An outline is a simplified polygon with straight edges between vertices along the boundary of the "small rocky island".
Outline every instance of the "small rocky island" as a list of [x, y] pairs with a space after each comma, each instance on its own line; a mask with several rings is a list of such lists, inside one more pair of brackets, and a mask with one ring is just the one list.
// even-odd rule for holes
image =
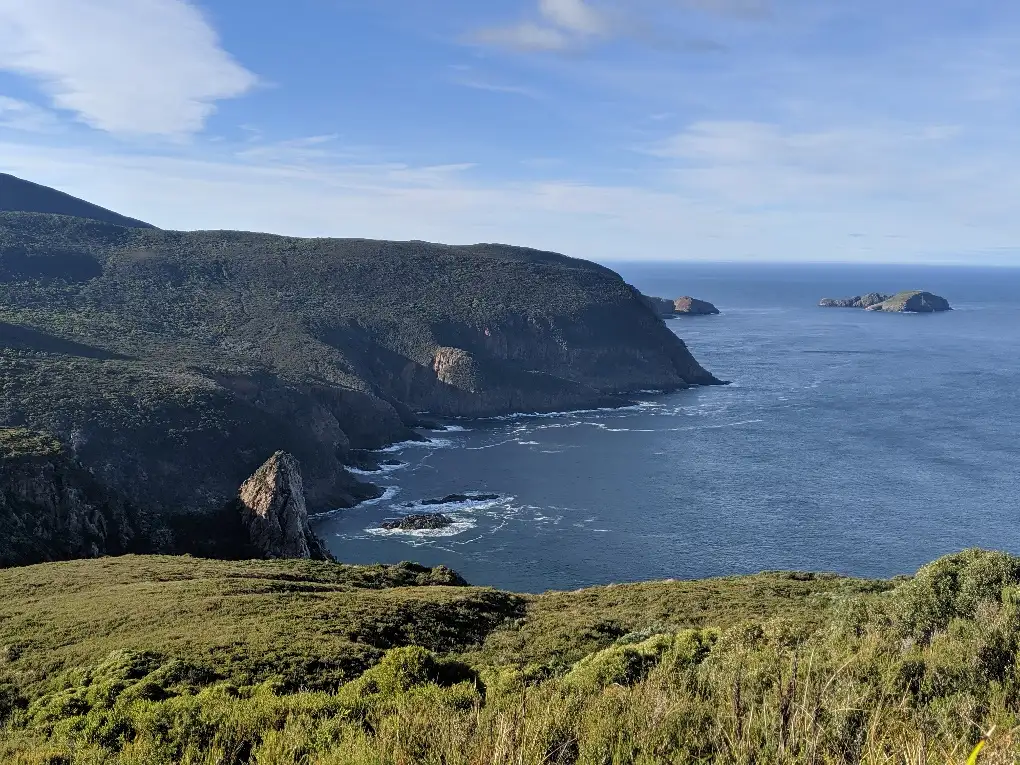
[[421, 513], [408, 515], [404, 517], [384, 520], [381, 524], [381, 529], [392, 530], [412, 531], [427, 530], [436, 530], [448, 527], [454, 523], [453, 519], [442, 513]]
[[870, 293], [858, 296], [837, 299], [827, 298], [820, 301], [819, 306], [824, 307], [851, 308], [858, 308], [870, 311], [909, 313], [928, 313], [950, 311], [952, 309], [948, 301], [944, 298], [925, 291], [904, 291], [893, 295], [881, 293]]
[[698, 316], [717, 315], [721, 312], [711, 303], [688, 296], [681, 297], [671, 300], [664, 298], [645, 296], [646, 303], [657, 313], [664, 318], [670, 318], [678, 316]]

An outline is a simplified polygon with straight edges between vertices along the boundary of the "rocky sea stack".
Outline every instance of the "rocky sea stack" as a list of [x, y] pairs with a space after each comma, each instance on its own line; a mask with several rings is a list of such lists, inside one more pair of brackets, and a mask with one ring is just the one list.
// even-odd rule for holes
[[720, 312], [712, 303], [687, 296], [675, 299], [674, 304], [674, 313], [677, 315], [718, 315]]
[[869, 293], [865, 295], [839, 299], [826, 298], [820, 301], [819, 305], [823, 307], [856, 308], [872, 311], [910, 313], [926, 313], [950, 311], [952, 308], [946, 299], [925, 291], [905, 291], [893, 295], [878, 293]]
[[332, 559], [322, 542], [310, 530], [302, 478], [297, 460], [291, 455], [278, 451], [249, 479], [241, 486], [237, 502], [242, 525], [247, 531], [247, 541], [259, 558], [300, 558], [322, 560]]

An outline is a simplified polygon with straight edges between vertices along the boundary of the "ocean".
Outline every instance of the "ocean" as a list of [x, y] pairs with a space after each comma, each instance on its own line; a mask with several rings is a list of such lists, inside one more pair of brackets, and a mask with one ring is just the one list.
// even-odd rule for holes
[[[641, 393], [628, 409], [462, 422], [429, 435], [431, 443], [395, 446], [387, 456], [403, 464], [368, 478], [388, 489], [380, 500], [316, 519], [313, 526], [341, 561], [355, 563], [414, 561], [452, 567], [474, 584], [531, 592], [651, 579], [696, 578], [774, 570], [829, 571], [868, 578], [906, 574], [941, 555], [976, 545], [1020, 553], [1020, 269], [902, 266], [694, 264], [609, 264], [646, 294], [669, 297], [689, 294], [716, 303], [723, 315], [668, 320], [706, 369], [733, 384], [667, 394]], [[943, 315], [901, 315], [816, 307], [819, 298], [923, 288], [948, 298], [956, 310]], [[499, 498], [427, 507], [450, 515], [455, 525], [437, 531], [383, 531], [378, 525], [423, 501], [456, 493], [496, 494]]]

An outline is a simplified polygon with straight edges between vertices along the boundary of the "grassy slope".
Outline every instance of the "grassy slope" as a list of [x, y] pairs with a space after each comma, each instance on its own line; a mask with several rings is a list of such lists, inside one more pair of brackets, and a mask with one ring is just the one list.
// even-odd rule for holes
[[998, 727], [981, 762], [1010, 762], [1018, 721], [1017, 649], [1020, 644], [1020, 558], [972, 551], [935, 562], [910, 580], [879, 582], [785, 573], [689, 582], [657, 582], [526, 597], [459, 585], [451, 572], [413, 567], [355, 567], [309, 562], [218, 562], [186, 558], [134, 557], [44, 565], [0, 572], [0, 716], [10, 720], [0, 731], [0, 761], [20, 763], [441, 763], [894, 762], [961, 762], [986, 731]]

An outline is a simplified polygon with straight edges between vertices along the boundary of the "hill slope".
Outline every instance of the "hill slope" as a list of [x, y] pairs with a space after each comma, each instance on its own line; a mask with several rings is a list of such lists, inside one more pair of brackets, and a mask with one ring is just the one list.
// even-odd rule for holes
[[54, 214], [83, 218], [128, 227], [153, 228], [150, 224], [124, 216], [54, 189], [21, 179], [9, 174], [0, 173], [0, 212], [30, 212]]
[[499, 245], [452, 247], [424, 243], [294, 238], [227, 231], [188, 233], [121, 227], [83, 219], [24, 213], [0, 214], [0, 423], [53, 434], [102, 485], [122, 495], [125, 503], [151, 511], [150, 535], [163, 541], [154, 549], [181, 552], [173, 530], [194, 525], [167, 517], [217, 511], [270, 455], [281, 449], [299, 458], [311, 512], [348, 506], [377, 492], [345, 471], [355, 452], [414, 437], [421, 416], [481, 416], [619, 405], [628, 390], [673, 389], [718, 382], [616, 273], [595, 264], [559, 255]]
[[411, 565], [359, 567], [305, 561], [229, 563], [186, 558], [134, 557], [53, 564], [0, 571], [0, 759], [5, 762], [142, 763], [436, 763], [818, 763], [961, 762], [986, 732], [996, 729], [979, 763], [1013, 762], [1017, 718], [1020, 558], [970, 550], [923, 567], [915, 577], [884, 583], [794, 572], [687, 582], [656, 582], [529, 596], [465, 586], [451, 571]]

